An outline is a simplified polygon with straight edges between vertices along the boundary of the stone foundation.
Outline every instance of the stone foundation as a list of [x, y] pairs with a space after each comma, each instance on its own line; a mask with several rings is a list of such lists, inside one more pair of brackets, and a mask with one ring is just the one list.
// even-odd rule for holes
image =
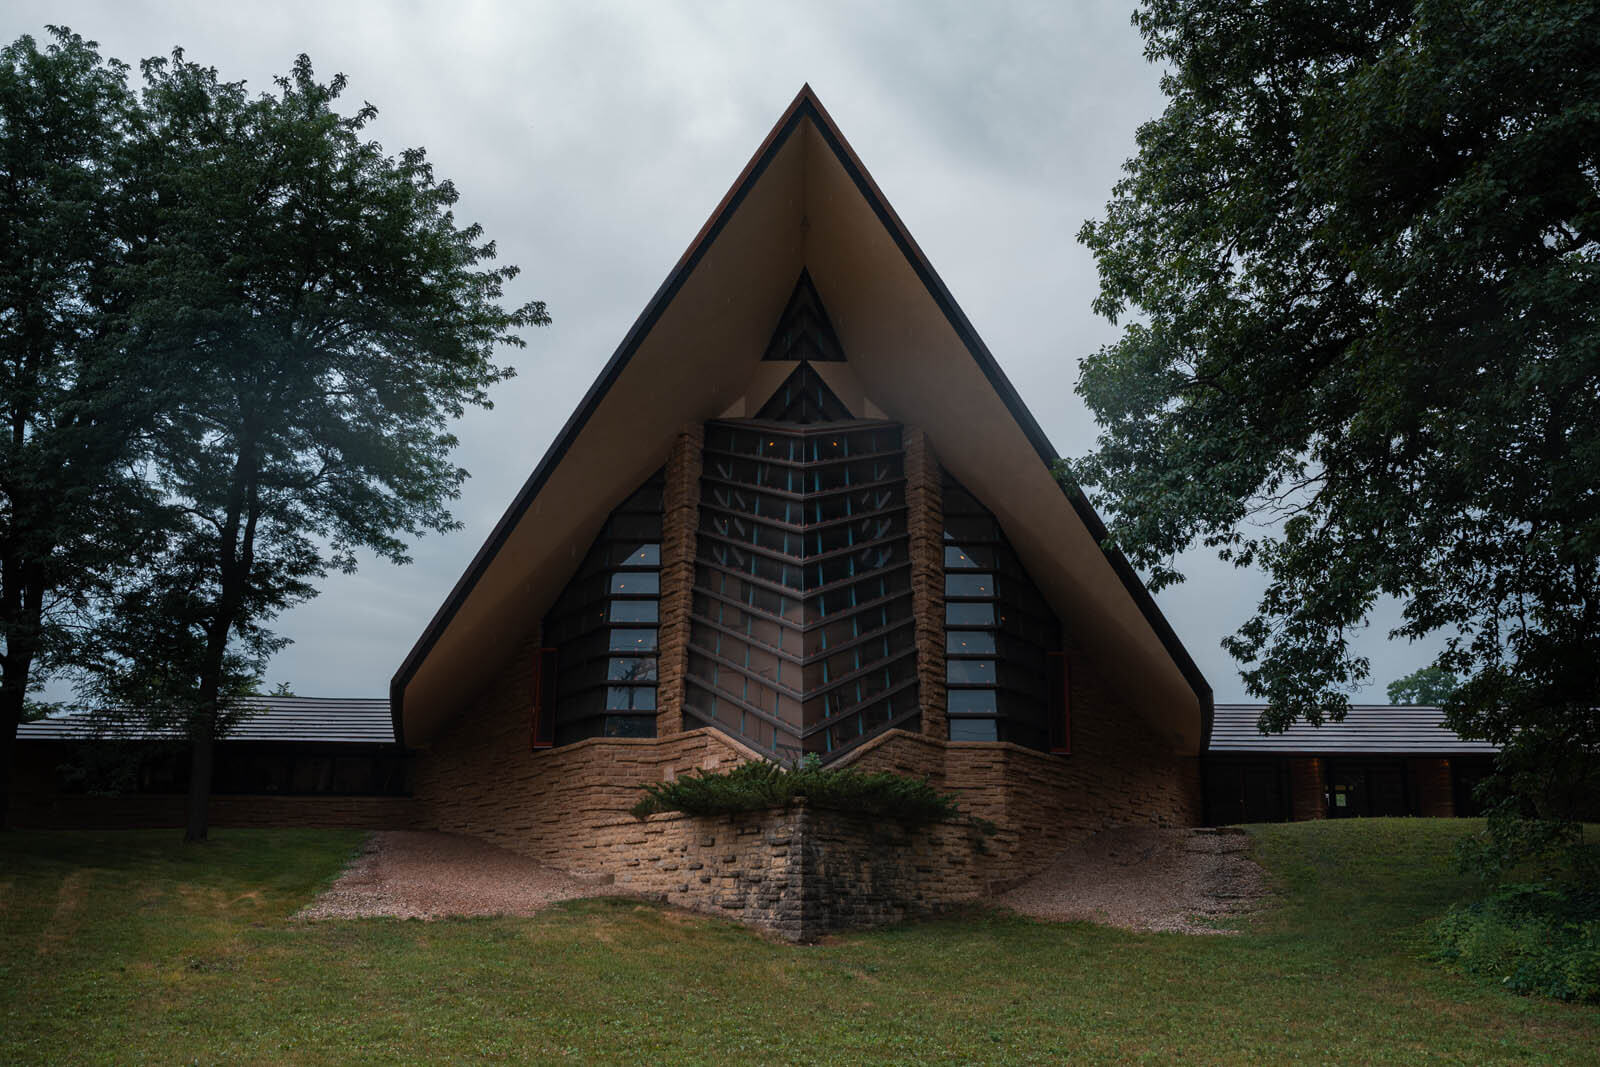
[[982, 834], [968, 825], [943, 823], [912, 829], [893, 821], [811, 808], [800, 802], [785, 810], [702, 817], [668, 812], [602, 833], [601, 855], [619, 887], [681, 907], [737, 920], [792, 941], [809, 942], [835, 930], [901, 921], [979, 899], [990, 890], [984, 861], [987, 845]]

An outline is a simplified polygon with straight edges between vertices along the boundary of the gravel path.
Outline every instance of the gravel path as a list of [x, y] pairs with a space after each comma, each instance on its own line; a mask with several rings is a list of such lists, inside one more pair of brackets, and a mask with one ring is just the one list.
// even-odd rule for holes
[[1249, 857], [1249, 836], [1238, 830], [1130, 828], [1106, 830], [1059, 857], [1051, 866], [1020, 886], [1000, 896], [996, 902], [1028, 916], [1053, 921], [1087, 921], [1137, 930], [1207, 934], [1236, 932], [1216, 927], [1218, 922], [1249, 912], [1268, 894], [1262, 869]]
[[428, 919], [451, 916], [528, 915], [561, 900], [612, 894], [608, 881], [573, 877], [512, 852], [469, 837], [433, 832], [380, 831], [371, 836], [359, 855], [330, 888], [299, 913], [298, 918], [313, 919], [385, 916]]

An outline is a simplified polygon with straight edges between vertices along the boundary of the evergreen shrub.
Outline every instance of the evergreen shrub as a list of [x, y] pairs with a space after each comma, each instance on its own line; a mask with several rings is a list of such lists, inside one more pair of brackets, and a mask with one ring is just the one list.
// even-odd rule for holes
[[640, 818], [662, 811], [679, 811], [694, 815], [712, 815], [780, 808], [803, 796], [810, 806], [868, 815], [892, 817], [912, 825], [951, 819], [959, 812], [955, 795], [938, 793], [927, 780], [890, 773], [825, 768], [812, 756], [791, 767], [771, 761], [750, 761], [719, 772], [699, 770], [670, 781], [643, 786], [645, 794], [631, 811]]

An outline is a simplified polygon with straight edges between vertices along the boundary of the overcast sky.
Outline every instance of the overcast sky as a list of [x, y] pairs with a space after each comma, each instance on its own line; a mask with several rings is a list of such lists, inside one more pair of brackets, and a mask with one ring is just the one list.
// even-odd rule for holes
[[[367, 561], [356, 576], [331, 576], [320, 597], [281, 617], [277, 629], [295, 642], [272, 662], [267, 677], [305, 695], [378, 696], [450, 588], [635, 318], [802, 83], [810, 82], [1061, 453], [1078, 456], [1093, 445], [1095, 425], [1073, 390], [1079, 360], [1117, 335], [1089, 309], [1096, 287], [1093, 259], [1075, 240], [1080, 224], [1103, 207], [1140, 123], [1161, 111], [1156, 69], [1144, 61], [1127, 2], [979, 4], [909, 0], [897, 3], [512, 3], [236, 2], [164, 3], [9, 0], [0, 12], [3, 40], [63, 23], [129, 63], [179, 47], [228, 78], [264, 88], [305, 51], [323, 77], [346, 73], [351, 107], [366, 99], [381, 109], [371, 132], [391, 153], [419, 145], [462, 192], [457, 217], [482, 222], [505, 261], [523, 268], [508, 297], [546, 300], [555, 324], [527, 334], [528, 348], [510, 354], [520, 376], [498, 388], [493, 411], [471, 413], [460, 425], [458, 462], [473, 474], [455, 511], [466, 529], [417, 543], [410, 567]], [[1237, 668], [1218, 643], [1248, 616], [1262, 580], [1199, 554], [1188, 560], [1189, 582], [1160, 594], [1159, 603], [1223, 702], [1245, 699]], [[1363, 698], [1383, 702], [1382, 685], [1432, 658], [1424, 649], [1383, 640], [1392, 619], [1378, 619], [1363, 642], [1377, 684]]]

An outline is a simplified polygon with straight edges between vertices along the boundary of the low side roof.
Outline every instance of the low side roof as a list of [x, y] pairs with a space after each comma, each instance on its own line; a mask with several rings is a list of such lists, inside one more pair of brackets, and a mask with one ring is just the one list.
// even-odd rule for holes
[[942, 463], [995, 512], [1035, 579], [1065, 620], [1095, 620], [1076, 628], [1097, 658], [1169, 730], [1175, 749], [1201, 750], [1210, 724], [1211, 690], [1130, 566], [1118, 553], [1101, 548], [1106, 529], [1080, 493], [1062, 488], [1049, 471], [1058, 454], [808, 86], [801, 90], [623, 341], [397, 672], [390, 687], [396, 736], [418, 745], [512, 655], [575, 568], [607, 513], [663, 462], [679, 428], [717, 416], [748, 384], [801, 270], [809, 270], [840, 336], [851, 368], [890, 418], [925, 429]]
[[[227, 735], [229, 741], [393, 744], [396, 740], [386, 698], [332, 698], [265, 696], [250, 700], [251, 713]], [[85, 714], [65, 714], [19, 725], [17, 740], [79, 740], [96, 736], [98, 721]], [[123, 739], [167, 736], [159, 731], [106, 731]]]
[[1351, 705], [1345, 720], [1316, 727], [1299, 720], [1281, 734], [1262, 734], [1256, 725], [1266, 705], [1217, 704], [1209, 749], [1211, 753], [1282, 754], [1320, 755], [1325, 754], [1491, 754], [1499, 750], [1488, 742], [1463, 740], [1445, 725], [1443, 710], [1432, 706]]

